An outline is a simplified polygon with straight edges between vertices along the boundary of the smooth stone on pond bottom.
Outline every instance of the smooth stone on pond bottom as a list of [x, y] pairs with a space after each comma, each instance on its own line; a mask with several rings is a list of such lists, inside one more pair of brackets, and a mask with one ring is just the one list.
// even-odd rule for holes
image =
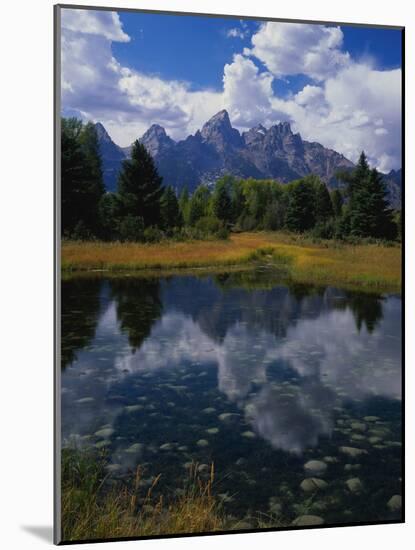
[[94, 435], [98, 437], [106, 438], [111, 436], [114, 432], [114, 429], [110, 428], [103, 428], [105, 429], [98, 430]]
[[197, 467], [197, 471], [200, 473], [206, 472], [209, 471], [209, 466], [206, 464], [201, 464]]
[[197, 446], [201, 447], [205, 447], [209, 446], [209, 442], [205, 439], [202, 439], [198, 440], [196, 444], [197, 444]]
[[396, 494], [391, 497], [387, 504], [387, 506], [392, 512], [396, 512], [401, 510], [402, 506], [402, 499], [401, 495]]
[[361, 468], [361, 465], [359, 464], [345, 464], [344, 469], [346, 471], [351, 471], [356, 470]]
[[380, 417], [374, 416], [366, 416], [362, 419], [366, 422], [375, 422], [380, 419], [378, 418]]
[[215, 427], [207, 429], [206, 428], [206, 432], [209, 434], [214, 435], [218, 433], [219, 432], [219, 428]]
[[338, 462], [338, 459], [336, 457], [330, 456], [326, 456], [323, 458], [324, 462], [325, 462], [329, 464], [333, 464]]
[[212, 414], [212, 413], [216, 412], [216, 409], [212, 407], [209, 407], [202, 410], [202, 412], [206, 414]]
[[133, 444], [124, 451], [127, 453], [136, 454], [140, 453], [143, 447], [143, 445], [139, 443], [134, 443], [136, 444]]
[[232, 420], [239, 416], [235, 413], [223, 413], [218, 416], [219, 420], [223, 421], [223, 422]]
[[106, 440], [101, 440], [103, 441], [100, 441], [95, 444], [95, 448], [100, 449], [110, 445], [110, 441]]
[[320, 525], [324, 524], [324, 520], [322, 517], [314, 515], [302, 515], [298, 517], [292, 522], [292, 525], [297, 526], [307, 526]]
[[352, 493], [356, 493], [360, 492], [363, 488], [362, 484], [359, 478], [351, 478], [346, 481], [346, 484], [348, 488]]
[[327, 469], [327, 465], [325, 462], [318, 460], [311, 460], [304, 464], [304, 468], [307, 472], [314, 473], [323, 473]]
[[300, 485], [301, 489], [306, 492], [312, 492], [321, 489], [326, 489], [328, 485], [324, 480], [318, 478], [312, 477], [311, 478], [307, 478], [302, 481]]
[[361, 434], [352, 434], [352, 436], [350, 438], [351, 440], [356, 441], [363, 441], [367, 438]]
[[246, 431], [241, 434], [241, 435], [246, 438], [252, 439], [256, 438], [256, 436], [254, 432], [250, 431]]
[[163, 451], [168, 451], [173, 450], [174, 446], [172, 443], [167, 443], [160, 445], [159, 449]]
[[363, 454], [367, 454], [366, 450], [353, 447], [345, 446], [341, 446], [339, 449], [342, 453], [347, 455], [353, 458], [357, 457]]
[[76, 402], [80, 404], [87, 403], [89, 403], [94, 401], [96, 400], [92, 397], [83, 397], [85, 398], [78, 399]]
[[366, 431], [367, 429], [366, 423], [355, 421], [351, 423], [350, 426], [353, 430], [362, 431]]
[[141, 405], [137, 404], [139, 405], [135, 405], [127, 406], [123, 409], [128, 412], [133, 412], [144, 409], [143, 408], [143, 405]]

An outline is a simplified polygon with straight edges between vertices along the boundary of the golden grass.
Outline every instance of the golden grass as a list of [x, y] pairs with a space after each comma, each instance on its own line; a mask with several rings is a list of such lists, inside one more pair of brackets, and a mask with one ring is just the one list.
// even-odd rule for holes
[[62, 271], [97, 270], [124, 271], [144, 270], [170, 270], [219, 267], [241, 265], [260, 261], [276, 267], [284, 267], [294, 282], [321, 284], [332, 284], [344, 286], [386, 291], [400, 291], [401, 283], [401, 249], [399, 245], [387, 246], [379, 244], [361, 244], [355, 245], [326, 241], [315, 243], [309, 239], [282, 233], [260, 232], [234, 234], [226, 241], [163, 242], [155, 244], [129, 243], [62, 242]]
[[[153, 499], [153, 493], [161, 476], [157, 477], [144, 495], [141, 490], [142, 471], [139, 466], [134, 477], [127, 485], [117, 485], [109, 490], [105, 490], [104, 485], [105, 479], [102, 475], [103, 462], [91, 452], [75, 450], [64, 450], [63, 459], [61, 514], [62, 518], [62, 538], [64, 542], [135, 537], [144, 537], [177, 534], [209, 532], [246, 529], [246, 523], [240, 520], [226, 517], [217, 498], [213, 495], [214, 475], [214, 467], [212, 462], [209, 478], [202, 481], [198, 474], [198, 464], [193, 464], [180, 496], [170, 498], [168, 503], [161, 495]], [[271, 516], [258, 515], [254, 520], [254, 526], [261, 528], [274, 528], [282, 526], [279, 519]]]

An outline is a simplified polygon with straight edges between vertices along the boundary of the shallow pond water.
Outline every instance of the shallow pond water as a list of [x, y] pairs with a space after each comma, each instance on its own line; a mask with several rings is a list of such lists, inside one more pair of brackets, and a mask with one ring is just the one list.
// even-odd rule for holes
[[392, 496], [401, 494], [401, 298], [395, 295], [378, 296], [335, 289], [261, 282], [261, 275], [235, 273], [208, 277], [182, 276], [151, 278], [80, 278], [62, 281], [62, 446], [89, 446], [107, 451], [109, 480], [127, 478], [139, 464], [143, 466], [144, 485], [161, 473], [157, 491], [168, 493], [181, 490], [190, 464], [198, 462], [201, 477], [215, 463], [215, 492], [229, 515], [241, 519], [260, 514], [282, 518], [286, 524], [303, 515], [319, 515], [326, 524], [400, 519], [400, 510]]

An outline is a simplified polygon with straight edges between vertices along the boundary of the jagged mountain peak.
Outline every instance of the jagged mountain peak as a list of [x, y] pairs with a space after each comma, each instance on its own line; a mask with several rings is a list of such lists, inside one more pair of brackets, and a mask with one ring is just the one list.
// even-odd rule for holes
[[274, 134], [284, 137], [285, 136], [294, 135], [292, 131], [290, 122], [286, 121], [283, 121], [270, 127], [269, 131]]
[[155, 157], [160, 154], [171, 148], [175, 143], [167, 134], [165, 130], [161, 125], [157, 124], [152, 124], [139, 140], [146, 148], [153, 157]]
[[101, 122], [98, 122], [94, 124], [97, 134], [98, 140], [102, 140], [104, 141], [113, 143], [107, 131]]
[[158, 124], [152, 124], [147, 131], [143, 134], [142, 139], [143, 139], [149, 136], [155, 136], [159, 138], [163, 138], [168, 137], [165, 128]]
[[237, 147], [241, 146], [243, 142], [239, 131], [232, 127], [228, 112], [224, 109], [217, 113], [204, 124], [200, 132], [202, 139], [212, 145], [217, 149], [222, 150], [230, 146]]

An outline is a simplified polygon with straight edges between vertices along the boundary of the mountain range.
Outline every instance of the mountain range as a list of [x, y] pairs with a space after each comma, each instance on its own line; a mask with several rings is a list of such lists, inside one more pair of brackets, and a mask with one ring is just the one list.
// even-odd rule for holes
[[[200, 183], [213, 184], [221, 175], [230, 174], [241, 178], [276, 179], [285, 183], [312, 174], [319, 176], [331, 189], [337, 186], [336, 173], [340, 170], [351, 170], [355, 165], [341, 154], [318, 143], [303, 140], [299, 133], [293, 133], [289, 122], [282, 122], [267, 129], [260, 124], [241, 134], [238, 130], [232, 127], [227, 110], [221, 110], [205, 123], [202, 129], [182, 140], [176, 141], [169, 137], [162, 126], [154, 123], [139, 140], [153, 157], [164, 184], [170, 185], [179, 191], [186, 185], [191, 193]], [[104, 180], [107, 190], [113, 192], [116, 188], [117, 177], [123, 160], [130, 158], [131, 146], [123, 148], [114, 143], [101, 123], [97, 123], [96, 127], [103, 164]], [[401, 170], [393, 170], [384, 176], [389, 192], [391, 205], [399, 206], [401, 200], [402, 178]]]

